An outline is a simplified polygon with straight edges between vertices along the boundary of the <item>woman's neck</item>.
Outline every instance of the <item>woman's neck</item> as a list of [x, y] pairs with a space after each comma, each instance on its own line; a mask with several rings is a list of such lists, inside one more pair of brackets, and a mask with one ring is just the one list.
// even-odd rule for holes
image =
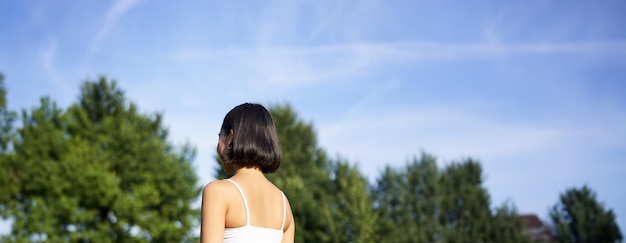
[[234, 166], [234, 168], [233, 168], [235, 172], [233, 176], [241, 177], [245, 177], [249, 178], [250, 177], [261, 177], [265, 178], [265, 176], [259, 166], [244, 166], [238, 167], [240, 166]]

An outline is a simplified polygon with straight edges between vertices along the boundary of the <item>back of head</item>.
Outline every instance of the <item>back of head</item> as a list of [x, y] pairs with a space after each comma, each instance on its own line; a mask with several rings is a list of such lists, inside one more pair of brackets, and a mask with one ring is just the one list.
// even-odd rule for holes
[[244, 103], [234, 108], [228, 112], [224, 119], [221, 129], [221, 134], [227, 134], [232, 130], [233, 135], [232, 146], [222, 151], [218, 151], [224, 163], [232, 163], [239, 164], [243, 166], [252, 165], [259, 165], [264, 173], [274, 173], [280, 165], [281, 161], [281, 151], [279, 146], [277, 132], [270, 114], [263, 106], [258, 104]]

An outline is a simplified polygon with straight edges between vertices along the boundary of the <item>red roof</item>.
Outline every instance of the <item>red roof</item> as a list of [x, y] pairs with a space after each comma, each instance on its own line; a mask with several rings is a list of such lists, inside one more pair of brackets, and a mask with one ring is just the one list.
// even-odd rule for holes
[[544, 225], [542, 222], [536, 215], [532, 214], [529, 214], [525, 215], [519, 215], [518, 218], [522, 219], [527, 227], [543, 227]]
[[522, 215], [516, 216], [524, 222], [526, 229], [526, 233], [530, 236], [533, 241], [538, 242], [556, 242], [550, 230], [536, 215], [532, 214], [525, 214], [527, 215]]

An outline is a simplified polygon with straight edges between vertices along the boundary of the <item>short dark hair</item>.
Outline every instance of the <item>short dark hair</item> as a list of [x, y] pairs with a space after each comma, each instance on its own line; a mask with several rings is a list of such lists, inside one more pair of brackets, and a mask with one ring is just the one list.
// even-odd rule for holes
[[264, 173], [272, 173], [276, 171], [280, 165], [281, 161], [281, 150], [279, 145], [277, 132], [274, 123], [270, 114], [266, 108], [258, 104], [245, 103], [235, 107], [225, 115], [221, 128], [220, 134], [228, 134], [232, 128], [233, 134], [232, 147], [218, 152], [224, 163], [232, 163], [244, 165], [259, 165]]

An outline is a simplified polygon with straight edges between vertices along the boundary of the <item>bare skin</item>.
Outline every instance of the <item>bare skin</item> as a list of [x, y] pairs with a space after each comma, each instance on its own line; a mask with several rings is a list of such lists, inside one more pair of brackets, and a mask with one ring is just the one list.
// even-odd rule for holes
[[[246, 210], [240, 193], [232, 183], [224, 180], [216, 180], [206, 185], [202, 193], [201, 232], [201, 243], [223, 242], [224, 229], [242, 227], [246, 225]], [[230, 179], [235, 181], [242, 189], [248, 203], [250, 218], [251, 226], [273, 229], [281, 229], [283, 217], [283, 197], [281, 191], [266, 178], [259, 166], [240, 167], [234, 164], [223, 166], [226, 172], [235, 172]], [[283, 233], [282, 242], [294, 242], [295, 226], [291, 209], [289, 202], [286, 200], [285, 224], [282, 229]], [[232, 131], [228, 135], [220, 136], [218, 144], [218, 150], [224, 149], [225, 145], [231, 143]]]

